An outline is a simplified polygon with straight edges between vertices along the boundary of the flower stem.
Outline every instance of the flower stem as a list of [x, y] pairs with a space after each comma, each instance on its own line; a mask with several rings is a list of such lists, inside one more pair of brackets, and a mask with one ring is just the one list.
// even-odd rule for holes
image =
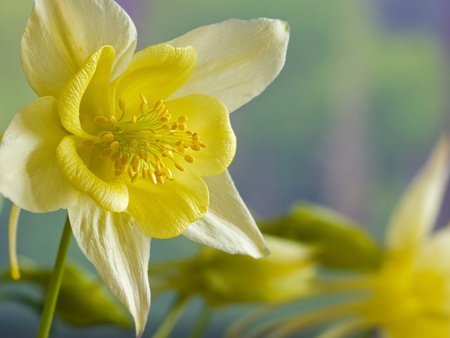
[[17, 280], [20, 279], [20, 274], [18, 262], [17, 257], [17, 251], [16, 247], [17, 239], [17, 229], [19, 216], [21, 208], [14, 204], [13, 203], [10, 215], [9, 226], [9, 253], [11, 269], [11, 275], [13, 280]]
[[52, 322], [56, 304], [62, 279], [65, 260], [68, 250], [72, 233], [69, 218], [67, 216], [60, 242], [58, 252], [53, 271], [48, 288], [44, 307], [38, 332], [37, 338], [47, 338], [49, 334]]
[[189, 337], [192, 338], [196, 338], [203, 337], [210, 322], [211, 316], [211, 311], [210, 307], [206, 304], [204, 304], [202, 310], [194, 327]]
[[151, 338], [164, 338], [169, 336], [176, 324], [187, 304], [189, 298], [185, 296], [180, 296], [174, 303], [168, 314], [163, 322], [160, 326], [157, 331]]

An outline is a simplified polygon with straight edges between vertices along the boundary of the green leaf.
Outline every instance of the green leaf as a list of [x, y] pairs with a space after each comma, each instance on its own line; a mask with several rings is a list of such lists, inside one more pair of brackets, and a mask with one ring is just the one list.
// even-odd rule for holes
[[364, 271], [368, 271], [376, 269], [380, 266], [382, 258], [381, 248], [369, 237], [366, 234], [361, 226], [330, 209], [312, 204], [302, 203], [294, 206], [290, 212], [286, 215], [274, 220], [260, 224], [262, 233], [269, 234], [297, 241], [306, 244], [312, 245], [316, 248], [317, 262], [326, 267], [336, 269]]
[[[131, 319], [124, 307], [120, 304], [106, 291], [102, 282], [98, 279], [93, 278], [88, 272], [73, 264], [65, 265], [63, 278], [56, 308], [56, 312], [57, 316], [69, 324], [76, 326], [87, 326], [99, 324], [112, 324], [124, 328], [128, 328], [132, 327]], [[39, 312], [42, 310], [43, 306], [45, 291], [50, 280], [51, 271], [47, 269], [42, 269], [29, 262], [21, 264], [21, 279], [12, 283], [31, 283], [40, 286], [43, 292], [42, 303], [38, 306], [19, 293], [10, 296], [5, 299], [19, 302]], [[2, 273], [2, 281], [12, 281], [9, 270]]]

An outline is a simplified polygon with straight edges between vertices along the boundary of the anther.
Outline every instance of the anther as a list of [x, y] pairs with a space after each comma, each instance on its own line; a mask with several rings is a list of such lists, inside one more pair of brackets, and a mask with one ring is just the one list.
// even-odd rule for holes
[[184, 166], [178, 162], [175, 162], [175, 166], [178, 170], [183, 171], [185, 170]]
[[122, 96], [121, 98], [120, 96], [119, 101], [119, 108], [123, 111], [124, 111], [126, 106], [125, 105], [125, 101]]
[[134, 157], [132, 159], [131, 163], [132, 167], [135, 172], [139, 172], [141, 161], [138, 155], [134, 155]]
[[115, 116], [110, 116], [110, 120], [109, 118], [110, 123], [114, 126], [116, 126], [118, 122]]
[[110, 149], [113, 150], [113, 151], [118, 149], [120, 145], [121, 144], [117, 141], [114, 141], [110, 143]]
[[188, 120], [187, 116], [182, 115], [184, 116], [179, 116], [178, 118], [178, 122], [183, 123], [187, 122]]
[[164, 114], [169, 111], [166, 110], [166, 106], [163, 104], [156, 110], [156, 114], [159, 116]]
[[173, 178], [172, 171], [168, 168], [165, 169], [166, 176], [169, 180], [173, 180]]
[[187, 154], [189, 155], [185, 155], [184, 157], [185, 161], [189, 163], [193, 163], [195, 160], [194, 156]]
[[101, 159], [105, 159], [108, 158], [111, 153], [111, 149], [107, 148], [105, 149], [101, 152], [100, 152], [99, 156]]
[[154, 106], [154, 110], [157, 111], [161, 108], [162, 105], [163, 107], [164, 102], [163, 100], [159, 100]]
[[110, 142], [114, 140], [114, 135], [109, 131], [104, 131], [99, 134], [99, 137], [103, 139], [104, 142]]
[[131, 178], [131, 183], [137, 182], [136, 181], [140, 176], [140, 175], [138, 172], [134, 174]]
[[108, 119], [106, 117], [102, 116], [96, 116], [94, 119], [94, 121], [96, 124], [103, 125], [107, 123], [108, 121]]
[[130, 179], [132, 179], [135, 173], [134, 173], [132, 168], [130, 167], [129, 166], [127, 172]]
[[149, 178], [148, 172], [149, 172], [148, 168], [143, 168], [141, 174], [142, 174], [142, 178], [146, 179]]
[[129, 159], [129, 155], [128, 154], [124, 154], [122, 157], [121, 161], [121, 165], [124, 166], [127, 164]]
[[140, 95], [140, 98], [143, 104], [144, 103], [146, 105], [148, 104], [147, 100], [144, 94], [142, 93], [138, 94]]
[[162, 175], [158, 175], [157, 177], [157, 181], [161, 183], [162, 185], [164, 182], [164, 176]]
[[192, 145], [191, 148], [191, 149], [195, 151], [199, 151], [201, 148], [200, 144], [196, 143]]
[[139, 149], [138, 154], [140, 158], [145, 159], [146, 155], [145, 157], [146, 154], [144, 150], [143, 149]]
[[157, 184], [158, 183], [155, 173], [152, 171], [150, 171], [149, 174], [149, 176], [151, 180], [154, 184]]
[[84, 140], [82, 143], [83, 146], [86, 147], [90, 147], [96, 144], [95, 143], [95, 142], [91, 140]]
[[140, 106], [140, 110], [142, 113], [146, 113], [148, 111], [148, 107], [147, 103], [141, 102]]
[[130, 143], [130, 147], [134, 149], [136, 149], [138, 147], [139, 143], [136, 139], [133, 139]]

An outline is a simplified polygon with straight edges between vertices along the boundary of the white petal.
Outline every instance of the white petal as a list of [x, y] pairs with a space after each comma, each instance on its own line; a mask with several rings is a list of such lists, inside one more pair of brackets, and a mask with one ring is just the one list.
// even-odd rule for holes
[[114, 47], [116, 56], [113, 77], [119, 75], [126, 67], [134, 52], [137, 36], [136, 29], [132, 21], [123, 9], [112, 0], [35, 0], [35, 4], [22, 39], [22, 64], [28, 81], [39, 96], [50, 95], [57, 97], [60, 91], [66, 83], [85, 61], [87, 57], [105, 45], [110, 45]]
[[137, 337], [141, 335], [145, 327], [150, 305], [150, 292], [148, 276], [148, 267], [150, 252], [150, 238], [142, 232], [128, 213], [114, 213], [103, 210], [86, 194], [81, 194], [78, 203], [69, 212], [69, 217], [75, 237], [80, 248], [86, 257], [93, 263], [102, 279], [123, 304], [127, 307], [135, 320]]
[[207, 212], [204, 218], [190, 225], [188, 229], [183, 233], [186, 237], [197, 242], [231, 253], [235, 253], [246, 254], [258, 258], [268, 255], [268, 251], [263, 238], [253, 218], [245, 205], [236, 189], [228, 171], [216, 176], [203, 178], [208, 186], [210, 193], [210, 204]]
[[[436, 232], [428, 239], [426, 241], [422, 247], [416, 263], [416, 269], [429, 271], [433, 271], [442, 276], [445, 274], [450, 282], [450, 263], [449, 265], [450, 257], [450, 228], [446, 227]], [[450, 309], [450, 304], [447, 305]]]
[[0, 147], [0, 189], [0, 193], [22, 208], [34, 212], [45, 212], [54, 211], [61, 208], [69, 208], [75, 204], [78, 196], [78, 191], [73, 188], [63, 176], [57, 164], [56, 153], [56, 148], [66, 134], [60, 122], [56, 107], [56, 100], [51, 97], [43, 97], [28, 105], [16, 114], [4, 135]]
[[211, 95], [222, 101], [227, 107], [230, 112], [234, 111], [262, 92], [275, 78], [279, 73], [284, 65], [289, 35], [288, 23], [282, 21], [263, 18], [247, 21], [234, 19], [196, 29], [182, 36], [166, 43], [178, 47], [192, 46], [197, 50], [198, 58], [197, 69], [187, 82], [175, 93], [174, 97], [180, 97], [185, 95], [199, 93]]
[[450, 147], [449, 140], [443, 136], [435, 148], [424, 168], [416, 177], [404, 195], [391, 219], [387, 236], [388, 246], [393, 250], [400, 250], [408, 248], [413, 249], [426, 237], [434, 225], [440, 209], [448, 178]]

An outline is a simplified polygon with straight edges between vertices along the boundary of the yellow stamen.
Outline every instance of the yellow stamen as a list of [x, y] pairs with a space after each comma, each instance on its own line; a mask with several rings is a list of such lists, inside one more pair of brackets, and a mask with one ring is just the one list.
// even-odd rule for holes
[[138, 147], [139, 143], [136, 139], [133, 139], [130, 143], [130, 147], [134, 149], [136, 149]]
[[9, 253], [11, 268], [11, 273], [12, 279], [16, 280], [20, 279], [20, 274], [18, 262], [17, 257], [17, 251], [16, 247], [17, 239], [17, 233], [18, 221], [21, 209], [17, 205], [13, 204], [11, 210], [9, 222]]
[[107, 123], [108, 121], [108, 119], [106, 117], [102, 116], [96, 116], [94, 119], [94, 121], [96, 124], [103, 125]]
[[91, 140], [84, 140], [82, 143], [83, 146], [86, 147], [90, 147], [96, 144], [95, 143], [95, 142]]
[[157, 102], [154, 106], [154, 110], [157, 111], [163, 106], [164, 102], [165, 101], [161, 100]]
[[194, 163], [195, 160], [194, 156], [190, 155], [185, 155], [184, 158], [186, 162], [190, 163]]
[[110, 143], [110, 149], [113, 150], [113, 151], [118, 149], [120, 144], [118, 141], [114, 141]]
[[125, 105], [125, 101], [122, 97], [120, 98], [119, 99], [119, 108], [123, 111], [124, 111], [126, 106]]
[[108, 119], [102, 116], [96, 117], [103, 130], [98, 135], [104, 143], [98, 142], [97, 146], [103, 147], [99, 150], [100, 158], [105, 159], [109, 157], [114, 166], [114, 175], [120, 176], [127, 172], [129, 179], [133, 182], [140, 178], [149, 179], [155, 184], [173, 180], [172, 172], [168, 168], [170, 161], [179, 171], [185, 171], [184, 165], [180, 163], [180, 157], [190, 164], [195, 162], [195, 158], [191, 153], [195, 151], [199, 151], [206, 146], [201, 142], [199, 134], [189, 130], [187, 125], [188, 117], [184, 115], [173, 117], [165, 105], [163, 100], [157, 101], [152, 108], [149, 108], [147, 98], [141, 92], [140, 97], [140, 106], [136, 115], [128, 114], [127, 121], [123, 120], [125, 116], [125, 100], [121, 97], [118, 103], [123, 115], [117, 120], [113, 115]]
[[140, 98], [142, 102], [143, 103], [147, 105], [148, 105], [147, 99], [146, 98], [144, 94], [140, 93], [139, 96], [140, 94]]
[[116, 116], [110, 116], [110, 123], [114, 126], [116, 126], [118, 122], [116, 118], [114, 117]]
[[99, 157], [102, 159], [104, 159], [108, 158], [111, 153], [112, 152], [110, 148], [108, 148], [104, 149], [101, 153], [100, 151]]
[[175, 162], [175, 166], [178, 170], [183, 171], [185, 170], [184, 166], [178, 162]]
[[149, 172], [150, 179], [151, 179], [154, 184], [157, 184], [158, 182], [155, 174], [152, 170], [152, 172]]

